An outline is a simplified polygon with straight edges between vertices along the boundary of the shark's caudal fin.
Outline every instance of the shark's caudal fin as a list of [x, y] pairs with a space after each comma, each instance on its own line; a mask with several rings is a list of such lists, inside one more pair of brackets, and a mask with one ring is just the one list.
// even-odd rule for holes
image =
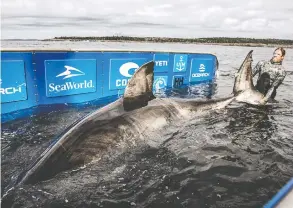
[[238, 95], [239, 93], [244, 91], [248, 89], [255, 89], [253, 83], [252, 71], [252, 67], [251, 65], [253, 60], [252, 55], [253, 50], [251, 50], [247, 55], [239, 69], [235, 76], [234, 86], [233, 89], [233, 93], [234, 95]]
[[149, 61], [151, 62], [148, 62], [143, 65], [137, 70], [129, 81], [125, 89], [125, 91], [123, 99], [123, 106], [125, 111], [128, 111], [136, 109], [147, 105], [149, 101], [155, 98], [152, 91], [153, 87], [154, 69], [154, 61]]

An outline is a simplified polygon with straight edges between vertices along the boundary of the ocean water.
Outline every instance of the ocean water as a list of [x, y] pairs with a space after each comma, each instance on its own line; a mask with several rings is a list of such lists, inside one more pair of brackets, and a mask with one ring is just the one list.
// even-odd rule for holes
[[[152, 146], [140, 144], [123, 148], [118, 154], [106, 155], [100, 160], [75, 170], [63, 172], [49, 180], [30, 185], [14, 188], [10, 186], [21, 172], [67, 127], [77, 119], [96, 109], [92, 106], [78, 110], [71, 108], [59, 110], [41, 115], [2, 124], [1, 133], [1, 187], [2, 207], [138, 207], [201, 207], [205, 208], [228, 207], [262, 207], [293, 175], [293, 117], [292, 73], [293, 69], [293, 50], [288, 48], [284, 64], [288, 74], [283, 84], [279, 87], [276, 99], [278, 103], [264, 107], [255, 107], [247, 105], [230, 104], [227, 108], [200, 115], [194, 119], [186, 121], [178, 128], [172, 129], [173, 133], [158, 135], [164, 142], [157, 146]], [[108, 42], [49, 42], [27, 41], [2, 41], [2, 48], [49, 48], [108, 50], [120, 49], [127, 50], [156, 50], [188, 52], [211, 53], [215, 54], [219, 60], [219, 71], [213, 96], [217, 98], [226, 96], [232, 92], [235, 71], [241, 64], [249, 50], [253, 49], [254, 66], [259, 60], [265, 60], [270, 58], [274, 49], [265, 47], [242, 47], [211, 45], [140, 43]], [[170, 93], [171, 96], [197, 97], [205, 93], [204, 87], [190, 86], [188, 90]]]

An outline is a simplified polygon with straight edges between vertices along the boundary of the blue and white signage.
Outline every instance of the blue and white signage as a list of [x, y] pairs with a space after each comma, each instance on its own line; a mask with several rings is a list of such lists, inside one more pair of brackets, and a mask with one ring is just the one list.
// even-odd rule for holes
[[191, 62], [190, 78], [190, 82], [204, 81], [213, 79], [213, 62], [211, 59], [207, 59], [199, 58], [201, 59], [194, 58]]
[[48, 97], [53, 97], [69, 95], [80, 94], [87, 93], [96, 92], [96, 85], [97, 75], [96, 60], [86, 59], [68, 59], [66, 60], [46, 60], [45, 63], [46, 87], [46, 93]]
[[186, 72], [187, 66], [188, 55], [184, 54], [175, 54], [174, 57], [173, 73], [174, 72]]
[[16, 101], [27, 100], [27, 88], [25, 74], [24, 66], [24, 62], [22, 61], [1, 61], [1, 71], [0, 86], [1, 86], [0, 90], [1, 94], [1, 103], [14, 102]]
[[167, 88], [168, 78], [167, 76], [154, 76], [153, 89], [156, 92]]
[[132, 76], [139, 67], [147, 62], [147, 59], [140, 58], [134, 59], [136, 58], [132, 59], [112, 59], [110, 60], [110, 64], [109, 89], [112, 90], [123, 89], [126, 87], [128, 82]]
[[172, 82], [172, 86], [173, 88], [177, 88], [185, 84], [185, 77], [182, 75], [174, 75], [173, 78]]
[[154, 72], [168, 72], [169, 66], [169, 54], [162, 53], [160, 54], [154, 54], [154, 64], [155, 62], [154, 68]]

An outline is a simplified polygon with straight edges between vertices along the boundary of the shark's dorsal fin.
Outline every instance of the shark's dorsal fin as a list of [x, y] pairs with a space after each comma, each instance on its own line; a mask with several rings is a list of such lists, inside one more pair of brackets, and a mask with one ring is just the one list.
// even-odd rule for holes
[[149, 61], [151, 62], [148, 62], [143, 65], [138, 69], [137, 70], [129, 81], [125, 89], [125, 91], [123, 99], [123, 106], [125, 111], [128, 111], [143, 107], [147, 105], [149, 101], [155, 98], [152, 91], [153, 87], [154, 71], [154, 61]]

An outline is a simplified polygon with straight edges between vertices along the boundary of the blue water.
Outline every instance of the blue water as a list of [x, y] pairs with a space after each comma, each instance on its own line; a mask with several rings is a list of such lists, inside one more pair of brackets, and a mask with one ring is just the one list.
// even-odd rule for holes
[[[292, 115], [293, 109], [292, 58], [293, 49], [288, 49], [284, 65], [289, 72], [284, 82], [280, 87], [276, 98], [278, 103], [265, 107], [255, 107], [244, 105], [232, 104], [228, 108], [203, 115], [184, 123], [181, 127], [172, 129], [173, 133], [166, 135], [162, 132], [165, 142], [157, 147], [140, 144], [136, 146], [126, 147], [118, 153], [113, 155], [106, 155], [100, 160], [80, 169], [61, 173], [50, 180], [13, 189], [7, 192], [8, 186], [12, 184], [23, 169], [29, 165], [52, 141], [56, 136], [77, 119], [95, 110], [96, 106], [92, 105], [77, 109], [73, 107], [46, 112], [40, 115], [7, 123], [2, 125], [1, 154], [1, 191], [5, 196], [2, 203], [3, 207], [181, 207], [262, 207], [293, 176], [293, 155], [292, 128], [293, 122]], [[274, 48], [258, 48], [206, 45], [176, 44], [100, 43], [81, 42], [77, 43], [20, 42], [16, 43], [5, 43], [5, 46], [22, 47], [47, 47], [88, 48], [120, 48], [171, 50], [214, 53], [218, 57], [220, 65], [217, 81], [214, 86], [213, 97], [223, 97], [231, 93], [235, 71], [240, 65], [249, 50], [254, 49], [254, 66], [258, 60], [270, 58]], [[191, 86], [187, 89], [173, 92], [167, 96], [185, 97], [194, 98], [206, 95], [206, 89], [202, 86]]]

